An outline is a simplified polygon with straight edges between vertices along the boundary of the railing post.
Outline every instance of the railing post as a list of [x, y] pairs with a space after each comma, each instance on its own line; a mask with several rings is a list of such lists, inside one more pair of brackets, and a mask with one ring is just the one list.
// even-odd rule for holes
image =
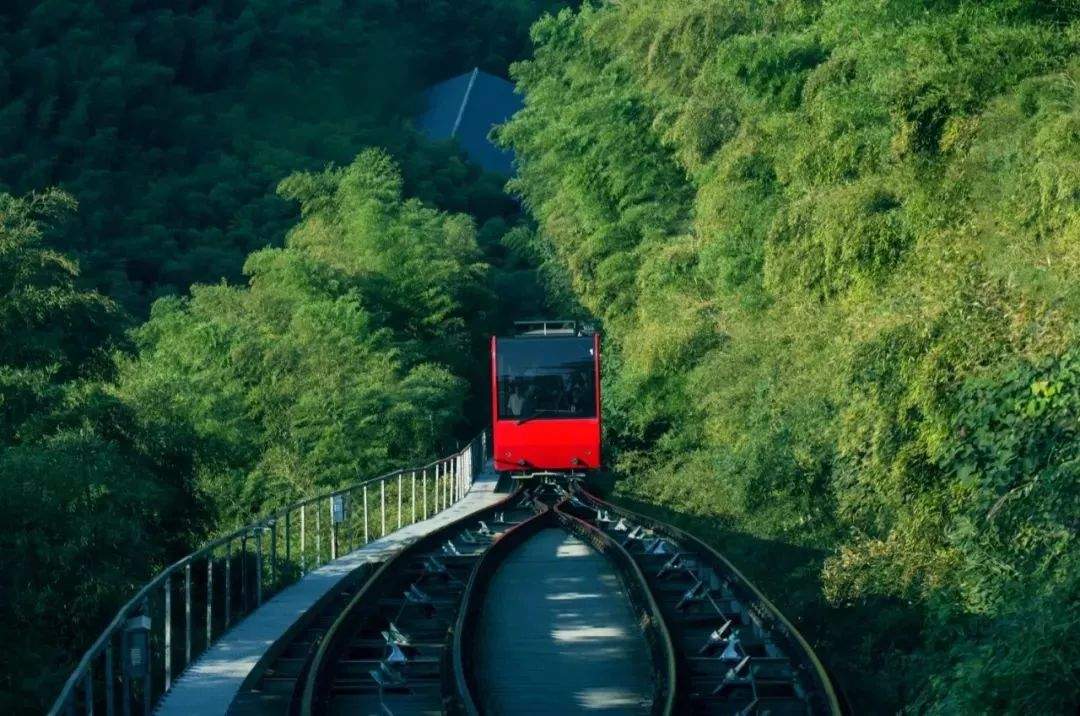
[[208, 650], [212, 642], [213, 606], [213, 569], [214, 563], [212, 549], [208, 554], [207, 563], [207, 583], [206, 592], [207, 596], [206, 603], [206, 639], [205, 648]]
[[278, 577], [277, 550], [277, 520], [273, 519], [269, 521], [270, 539], [270, 555], [271, 559], [270, 570], [270, 579], [268, 587], [271, 592], [276, 588]]
[[417, 520], [416, 503], [416, 478], [415, 469], [411, 473], [411, 524], [415, 524]]
[[316, 559], [315, 564], [316, 568], [322, 562], [321, 543], [322, 543], [321, 536], [321, 511], [316, 505], [316, 530], [315, 534], [316, 546]]
[[331, 496], [328, 501], [329, 508], [329, 512], [328, 516], [330, 525], [330, 536], [329, 543], [330, 551], [330, 560], [332, 561], [336, 559], [337, 545], [337, 531], [333, 511], [333, 497]]
[[381, 524], [380, 537], [385, 536], [386, 532], [385, 506], [386, 486], [386, 480], [384, 479], [380, 481], [380, 518]]
[[427, 479], [427, 470], [425, 467], [422, 472], [422, 487], [423, 509], [423, 513], [425, 521], [428, 517], [428, 500], [426, 487]]
[[229, 629], [229, 625], [232, 621], [232, 540], [225, 543], [225, 629]]
[[262, 569], [263, 565], [262, 548], [262, 525], [255, 528], [256, 535], [255, 570], [255, 605], [257, 609], [261, 605], [262, 597]]
[[224, 575], [224, 595], [225, 599], [223, 619], [225, 630], [230, 626], [232, 601], [231, 600], [231, 585], [232, 541], [231, 539], [226, 542], [226, 557]]
[[240, 562], [241, 572], [240, 576], [241, 590], [242, 614], [248, 612], [248, 587], [246, 557], [246, 543], [249, 535], [246, 532], [241, 538], [241, 545]]
[[403, 520], [402, 512], [403, 508], [402, 490], [403, 486], [403, 473], [399, 471], [397, 478], [397, 527], [399, 530], [402, 528]]
[[[122, 686], [122, 716], [131, 716], [131, 703], [132, 699], [131, 680], [126, 671], [122, 671], [123, 675]], [[121, 632], [121, 652], [122, 658], [126, 658], [123, 655], [127, 646], [125, 638]]]
[[285, 550], [285, 562], [287, 568], [291, 560], [291, 510], [286, 507], [285, 518]]
[[189, 561], [185, 566], [185, 659], [184, 666], [186, 667], [191, 661], [192, 620], [191, 597], [191, 564]]
[[306, 505], [301, 505], [300, 514], [300, 562], [301, 574], [306, 573]]
[[164, 591], [164, 631], [163, 635], [164, 643], [164, 677], [165, 689], [168, 690], [171, 686], [172, 656], [171, 622], [172, 602], [171, 596], [172, 588], [172, 574], [170, 573], [166, 578], [163, 585]]
[[115, 688], [113, 664], [114, 659], [113, 650], [113, 638], [111, 634], [107, 639], [104, 657], [105, 657], [105, 687], [104, 691], [106, 702], [106, 716], [114, 716], [115, 712]]
[[[143, 689], [143, 706], [144, 716], [151, 716], [152, 711], [153, 691], [153, 669], [152, 650], [148, 650], [148, 664], [146, 674], [142, 681]], [[151, 635], [152, 633], [152, 611], [149, 596], [145, 605], [145, 613], [151, 620]], [[165, 622], [168, 623], [168, 618]]]
[[84, 679], [84, 708], [87, 716], [92, 716], [94, 712], [93, 677], [93, 667], [92, 662], [88, 664]]
[[[359, 539], [359, 533], [360, 529], [356, 521], [352, 519], [353, 527], [351, 531], [351, 546], [350, 551], [360, 546]], [[349, 493], [349, 503], [351, 504], [355, 502], [355, 489]]]
[[368, 492], [367, 487], [365, 484], [362, 489], [363, 501], [364, 543], [365, 545], [369, 543], [368, 503]]

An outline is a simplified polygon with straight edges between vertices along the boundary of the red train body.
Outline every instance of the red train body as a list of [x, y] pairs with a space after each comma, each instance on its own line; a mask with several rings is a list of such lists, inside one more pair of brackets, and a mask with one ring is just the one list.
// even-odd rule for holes
[[580, 472], [601, 466], [600, 351], [599, 334], [584, 335], [575, 329], [550, 330], [544, 322], [542, 330], [532, 330], [511, 338], [491, 338], [491, 372], [494, 466], [497, 471], [530, 474], [546, 472]]

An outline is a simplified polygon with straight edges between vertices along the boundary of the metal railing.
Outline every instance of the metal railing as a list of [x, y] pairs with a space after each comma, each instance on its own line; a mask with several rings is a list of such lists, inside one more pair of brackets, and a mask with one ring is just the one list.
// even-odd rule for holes
[[292, 504], [213, 541], [163, 570], [120, 609], [113, 621], [85, 653], [48, 713], [65, 714], [148, 714], [182, 672], [236, 623], [260, 606], [263, 601], [321, 565], [386, 534], [437, 514], [464, 497], [484, 463], [488, 436], [483, 432], [461, 451], [423, 466], [402, 469]]

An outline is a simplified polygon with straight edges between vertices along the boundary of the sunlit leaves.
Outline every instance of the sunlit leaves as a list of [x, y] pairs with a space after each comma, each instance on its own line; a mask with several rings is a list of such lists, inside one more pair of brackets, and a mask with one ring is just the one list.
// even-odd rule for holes
[[[1075, 616], [1061, 602], [1076, 591], [1077, 514], [1075, 357], [1080, 326], [1080, 181], [1076, 111], [1078, 26], [1068, 3], [860, 1], [624, 0], [550, 18], [535, 27], [536, 59], [515, 68], [527, 107], [502, 133], [524, 162], [514, 185], [540, 223], [539, 239], [584, 304], [604, 320], [607, 350], [618, 370], [605, 383], [609, 433], [636, 494], [734, 524], [760, 537], [818, 546], [831, 552], [806, 608], [820, 613], [822, 592], [838, 604], [901, 599], [914, 622], [926, 618], [926, 629], [907, 636], [909, 674], [882, 673], [882, 679], [920, 693], [915, 708], [943, 712], [1061, 711], [1076, 677], [1052, 655], [1077, 640]], [[979, 669], [1009, 678], [995, 651], [1019, 658], [1004, 636], [1023, 612], [1025, 595], [1036, 595], [1037, 621], [1048, 636], [1017, 668], [1013, 683], [990, 685]], [[863, 679], [878, 657], [845, 649], [837, 659], [860, 677], [848, 681], [873, 712], [906, 706], [878, 701]], [[856, 638], [892, 640], [887, 616]]]

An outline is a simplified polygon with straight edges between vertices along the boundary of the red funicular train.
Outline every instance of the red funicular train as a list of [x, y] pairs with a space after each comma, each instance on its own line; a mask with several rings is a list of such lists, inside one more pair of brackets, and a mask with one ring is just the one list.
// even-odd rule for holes
[[494, 467], [497, 471], [516, 473], [520, 478], [548, 474], [580, 473], [601, 467], [600, 369], [599, 334], [572, 321], [530, 321], [516, 323], [518, 334], [512, 337], [491, 337], [491, 357]]

